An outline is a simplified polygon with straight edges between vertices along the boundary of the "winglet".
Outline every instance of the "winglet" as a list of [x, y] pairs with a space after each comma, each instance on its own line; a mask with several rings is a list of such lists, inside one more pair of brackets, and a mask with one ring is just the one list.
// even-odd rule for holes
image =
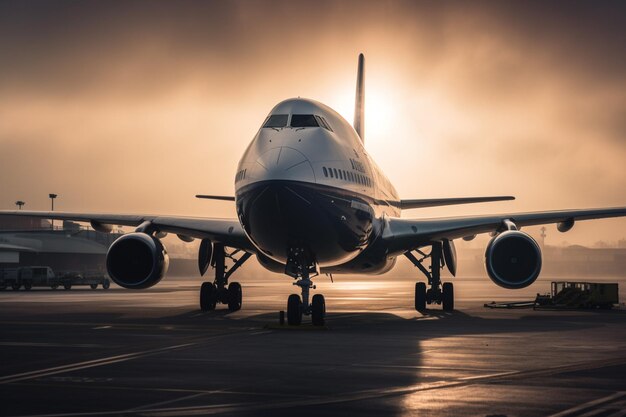
[[201, 199], [209, 199], [227, 201], [235, 201], [235, 197], [231, 196], [225, 196], [205, 195], [197, 195], [194, 197]]
[[364, 143], [364, 55], [360, 52], [358, 60], [358, 65], [356, 89], [355, 102], [355, 106], [354, 121], [353, 125], [360, 138]]

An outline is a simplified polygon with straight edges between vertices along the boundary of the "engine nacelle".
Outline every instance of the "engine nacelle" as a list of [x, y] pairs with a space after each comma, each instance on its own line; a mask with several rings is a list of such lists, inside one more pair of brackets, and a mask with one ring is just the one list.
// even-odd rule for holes
[[166, 274], [169, 264], [169, 259], [166, 249], [160, 240], [145, 233], [134, 232], [124, 235], [116, 240], [109, 248], [106, 261], [108, 274], [114, 282], [125, 288], [132, 289], [142, 289], [150, 287], [158, 283]]
[[517, 289], [524, 288], [532, 284], [538, 278], [542, 264], [542, 259], [540, 247], [532, 237], [525, 233], [515, 230], [510, 230], [499, 234], [490, 241], [485, 252], [485, 263], [488, 275], [494, 283], [502, 287], [510, 289]]

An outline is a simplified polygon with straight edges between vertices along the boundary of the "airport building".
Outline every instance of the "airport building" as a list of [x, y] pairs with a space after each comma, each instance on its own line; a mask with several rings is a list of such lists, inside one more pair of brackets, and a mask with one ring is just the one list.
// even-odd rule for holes
[[[48, 266], [56, 273], [74, 272], [101, 275], [106, 274], [106, 256], [109, 246], [124, 233], [121, 229], [108, 233], [97, 232], [89, 227], [68, 221], [52, 223], [48, 220], [27, 217], [6, 215], [0, 217], [0, 269], [30, 266]], [[174, 241], [167, 244], [170, 257], [169, 276], [197, 276], [197, 244], [181, 244]]]
[[9, 216], [0, 216], [0, 268], [11, 268], [25, 266], [49, 266], [56, 272], [95, 272], [104, 273], [106, 269], [105, 261], [108, 248], [114, 240], [121, 236], [121, 233], [101, 233], [72, 222], [63, 222], [62, 226], [53, 227], [50, 221], [27, 217]]

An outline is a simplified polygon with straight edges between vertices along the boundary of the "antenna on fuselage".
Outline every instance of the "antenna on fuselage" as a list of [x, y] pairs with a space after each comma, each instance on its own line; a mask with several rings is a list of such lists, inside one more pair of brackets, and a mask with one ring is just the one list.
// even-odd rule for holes
[[353, 124], [354, 128], [363, 142], [364, 142], [364, 55], [360, 52], [358, 59], [357, 81], [356, 86], [355, 105], [354, 122]]

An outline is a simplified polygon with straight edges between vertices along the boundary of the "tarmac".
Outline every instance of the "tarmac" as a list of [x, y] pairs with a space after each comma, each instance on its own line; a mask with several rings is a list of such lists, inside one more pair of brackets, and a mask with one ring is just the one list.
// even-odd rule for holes
[[132, 291], [113, 286], [109, 290], [81, 288], [66, 290], [0, 291], [0, 416], [101, 416], [114, 415], [169, 416], [220, 415], [247, 416], [405, 416], [550, 416], [555, 417], [626, 416], [626, 310], [549, 311], [485, 309], [484, 302], [526, 299], [548, 289], [549, 279], [519, 293], [498, 289], [487, 279], [455, 278], [456, 311], [445, 313], [437, 306], [422, 314], [412, 308], [414, 282], [386, 276], [361, 280], [319, 278], [317, 291], [327, 296], [327, 326], [318, 329], [306, 324], [296, 329], [278, 325], [278, 310], [285, 309], [287, 296], [296, 289], [286, 277], [246, 280], [243, 273], [244, 309], [231, 314], [223, 305], [213, 312], [201, 312], [197, 306], [200, 278], [168, 279], [148, 290]]

